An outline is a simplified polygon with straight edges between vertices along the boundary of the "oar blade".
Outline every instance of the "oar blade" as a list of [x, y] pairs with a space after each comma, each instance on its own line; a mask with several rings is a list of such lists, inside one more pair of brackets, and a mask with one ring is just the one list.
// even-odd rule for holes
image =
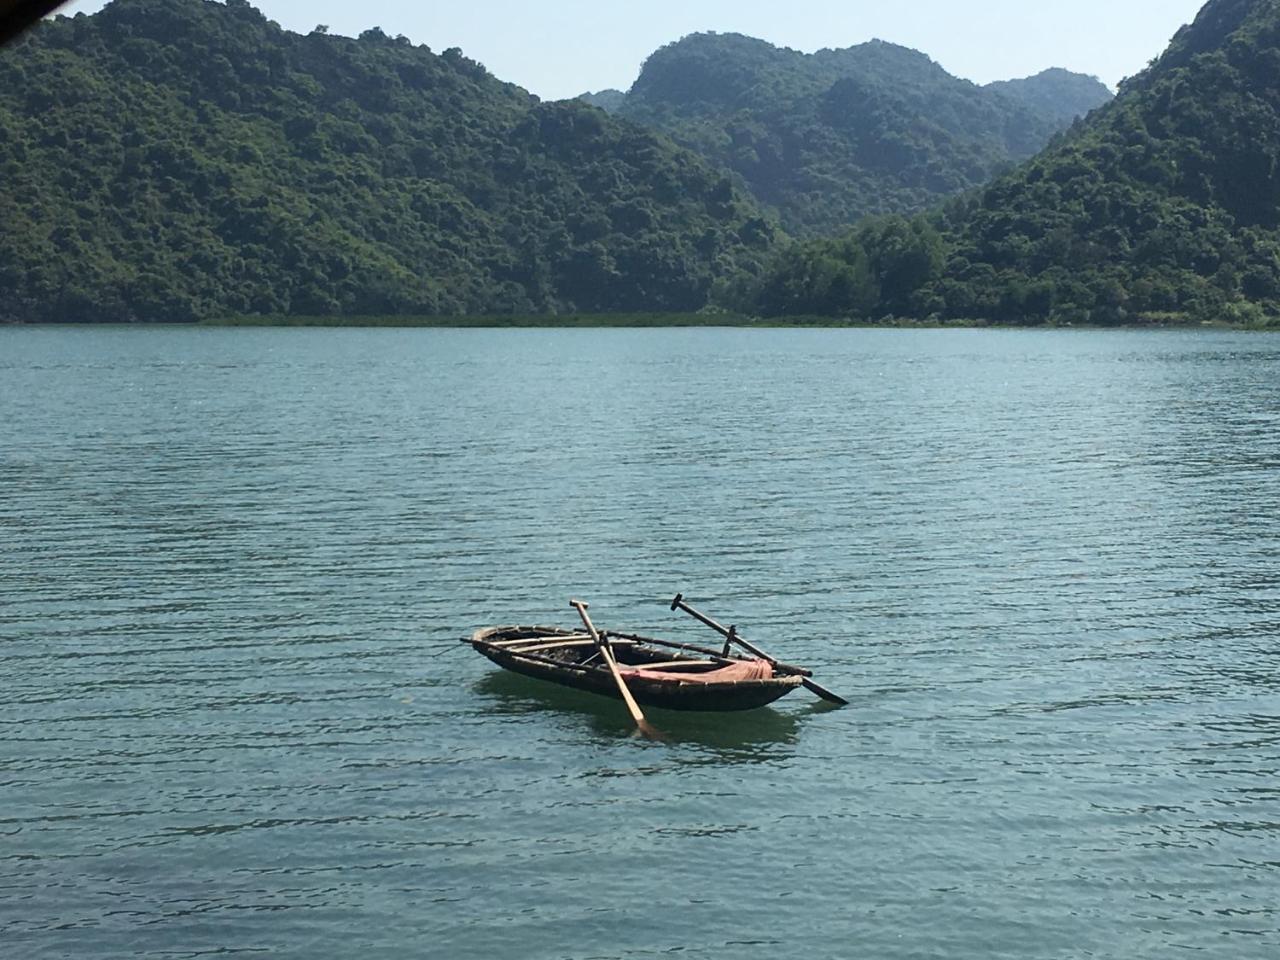
[[638, 734], [647, 739], [659, 742], [668, 742], [670, 738], [663, 733], [646, 720], [640, 720], [636, 725]]
[[841, 706], [846, 706], [851, 705], [849, 701], [809, 679], [805, 678], [803, 681], [804, 686], [819, 697], [828, 702]]

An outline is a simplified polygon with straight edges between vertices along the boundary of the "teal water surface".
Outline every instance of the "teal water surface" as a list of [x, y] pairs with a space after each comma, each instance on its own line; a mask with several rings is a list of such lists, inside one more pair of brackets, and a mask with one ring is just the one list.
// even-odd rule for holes
[[[1280, 944], [1280, 339], [1231, 333], [770, 330], [364, 330], [0, 328], [0, 956], [24, 959], [257, 955], [314, 960], [867, 957], [875, 959], [1275, 957]], [[770, 709], [734, 717], [654, 715], [666, 742], [634, 738], [622, 706], [503, 674], [456, 641], [481, 625], [573, 621], [569, 597], [589, 599], [598, 624], [702, 642], [716, 638], [665, 608], [677, 590], [854, 701], [836, 712], [802, 692]]]

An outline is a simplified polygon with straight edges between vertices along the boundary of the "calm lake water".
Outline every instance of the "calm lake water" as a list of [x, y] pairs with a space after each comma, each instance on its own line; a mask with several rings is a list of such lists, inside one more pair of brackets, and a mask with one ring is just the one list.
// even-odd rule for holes
[[[303, 960], [857, 957], [949, 960], [1280, 956], [1280, 338], [1218, 332], [96, 329], [0, 328], [0, 955], [17, 960], [258, 954]], [[833, 711], [802, 691], [771, 709], [729, 718], [652, 714], [667, 743], [634, 738], [622, 706], [502, 674], [457, 640], [490, 623], [575, 623], [568, 599], [588, 598], [597, 623], [698, 642], [717, 638], [666, 607], [676, 590], [784, 659], [809, 664], [854, 706]]]

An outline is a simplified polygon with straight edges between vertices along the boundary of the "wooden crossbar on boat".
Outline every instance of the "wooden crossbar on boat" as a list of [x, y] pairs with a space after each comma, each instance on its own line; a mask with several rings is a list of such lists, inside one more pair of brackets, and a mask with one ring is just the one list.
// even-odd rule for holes
[[[492, 645], [502, 647], [515, 647], [522, 644], [533, 643], [539, 643], [553, 639], [547, 636], [542, 637], [524, 638], [491, 642]], [[569, 634], [555, 639], [567, 642], [572, 641], [585, 641], [593, 643], [590, 637], [585, 634]]]
[[[532, 646], [506, 646], [505, 648], [515, 653], [522, 654], [533, 653], [562, 648], [587, 647], [595, 647], [595, 641], [588, 639], [567, 639], [561, 641], [542, 643]], [[620, 640], [613, 645], [624, 646], [634, 645], [634, 641], [626, 640]]]

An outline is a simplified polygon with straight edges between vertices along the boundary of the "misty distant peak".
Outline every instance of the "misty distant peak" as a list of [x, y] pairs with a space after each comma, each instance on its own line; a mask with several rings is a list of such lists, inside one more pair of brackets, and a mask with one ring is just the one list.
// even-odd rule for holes
[[1055, 66], [1030, 77], [986, 84], [986, 89], [1006, 95], [1067, 125], [1077, 117], [1085, 116], [1093, 110], [1109, 102], [1113, 97], [1112, 91], [1097, 77], [1072, 72]]

